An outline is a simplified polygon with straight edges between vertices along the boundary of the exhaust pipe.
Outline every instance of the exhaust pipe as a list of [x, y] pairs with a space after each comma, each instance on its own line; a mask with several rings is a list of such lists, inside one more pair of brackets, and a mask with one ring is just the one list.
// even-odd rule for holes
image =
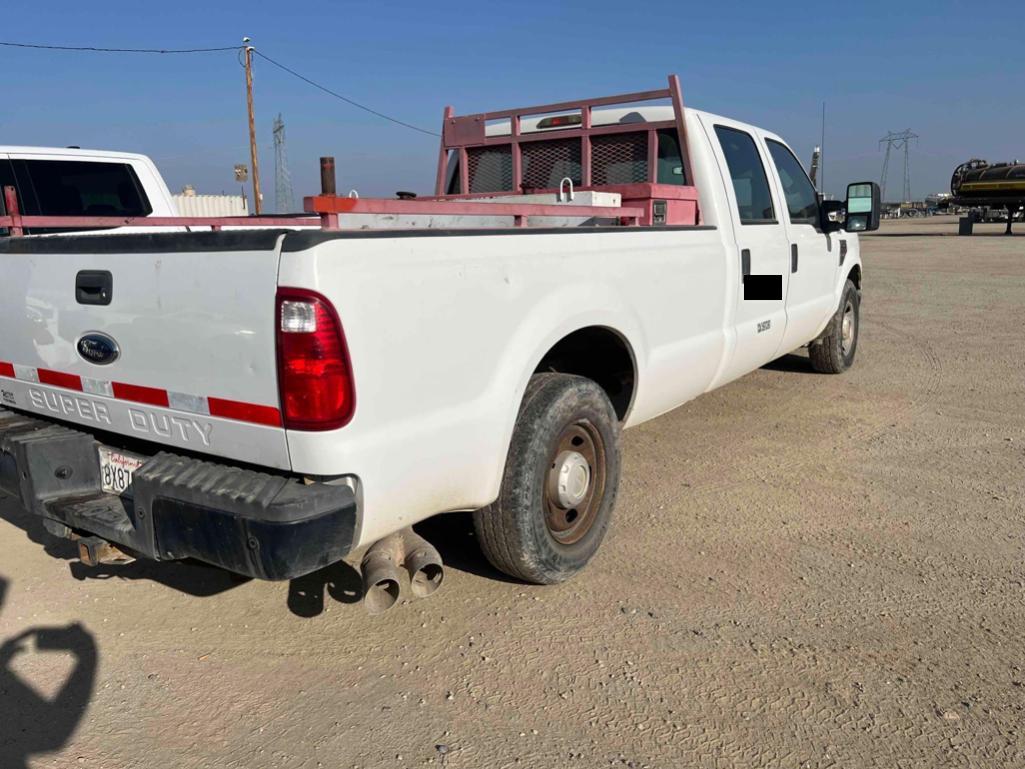
[[436, 591], [443, 581], [444, 573], [442, 560], [437, 550], [423, 538], [408, 528], [377, 541], [369, 548], [362, 559], [361, 570], [363, 578], [364, 604], [369, 614], [379, 614], [394, 606], [401, 594], [400, 582], [402, 569], [407, 572], [412, 594], [418, 598], [426, 597]]
[[436, 548], [410, 529], [406, 529], [403, 533], [404, 551], [404, 567], [409, 575], [411, 591], [416, 598], [423, 598], [429, 596], [439, 588], [444, 578], [444, 571], [441, 557]]

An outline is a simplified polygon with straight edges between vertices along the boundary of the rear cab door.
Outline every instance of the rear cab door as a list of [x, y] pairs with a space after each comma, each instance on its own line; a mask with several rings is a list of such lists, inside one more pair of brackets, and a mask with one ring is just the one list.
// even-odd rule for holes
[[774, 359], [783, 339], [787, 323], [785, 298], [789, 273], [789, 258], [786, 232], [780, 218], [780, 205], [774, 185], [769, 184], [768, 164], [763, 145], [752, 127], [716, 116], [702, 115], [702, 122], [722, 177], [731, 213], [731, 221], [736, 243], [736, 252], [733, 256], [741, 265], [741, 279], [734, 288], [736, 292], [736, 308], [732, 324], [736, 337], [735, 349], [722, 377], [723, 382], [738, 377]]
[[814, 187], [795, 155], [779, 137], [766, 133], [762, 136], [771, 161], [769, 165], [773, 182], [783, 203], [781, 217], [784, 221], [790, 253], [789, 278], [786, 294], [787, 327], [780, 349], [781, 353], [788, 352], [806, 343], [816, 335], [835, 308], [837, 300], [834, 295], [839, 264], [834, 240], [820, 229], [818, 196]]

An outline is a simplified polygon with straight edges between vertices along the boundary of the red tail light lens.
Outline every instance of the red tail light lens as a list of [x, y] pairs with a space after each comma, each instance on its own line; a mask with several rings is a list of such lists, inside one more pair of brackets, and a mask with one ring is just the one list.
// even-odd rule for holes
[[278, 290], [276, 319], [279, 386], [284, 426], [290, 429], [313, 431], [332, 430], [343, 426], [350, 421], [355, 407], [355, 392], [348, 352], [341, 324], [334, 308], [326, 298], [316, 292], [300, 289], [283, 288]]

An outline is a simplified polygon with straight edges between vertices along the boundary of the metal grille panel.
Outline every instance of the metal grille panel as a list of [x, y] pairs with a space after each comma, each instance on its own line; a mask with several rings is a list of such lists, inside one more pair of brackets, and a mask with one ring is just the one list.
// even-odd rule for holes
[[469, 193], [506, 192], [513, 190], [513, 179], [511, 147], [507, 145], [496, 147], [485, 147], [471, 148], [467, 150], [467, 164], [469, 189]]
[[570, 177], [577, 186], [581, 183], [581, 144], [579, 139], [564, 139], [533, 142], [522, 144], [522, 152], [523, 184], [524, 188], [545, 189], [557, 188], [563, 178]]
[[643, 131], [623, 134], [616, 134], [592, 137], [592, 184], [598, 185], [638, 183], [648, 181], [648, 133]]

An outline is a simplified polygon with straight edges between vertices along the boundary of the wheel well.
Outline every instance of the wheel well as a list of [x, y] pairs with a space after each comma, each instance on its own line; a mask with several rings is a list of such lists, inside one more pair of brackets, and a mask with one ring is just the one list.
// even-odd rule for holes
[[847, 278], [852, 281], [860, 293], [862, 287], [862, 274], [860, 265], [855, 265], [851, 270]]
[[546, 353], [536, 368], [534, 373], [549, 372], [573, 374], [589, 378], [598, 384], [606, 393], [621, 421], [626, 417], [633, 398], [636, 382], [634, 358], [628, 343], [616, 332], [604, 327], [588, 327], [571, 333], [562, 339]]

